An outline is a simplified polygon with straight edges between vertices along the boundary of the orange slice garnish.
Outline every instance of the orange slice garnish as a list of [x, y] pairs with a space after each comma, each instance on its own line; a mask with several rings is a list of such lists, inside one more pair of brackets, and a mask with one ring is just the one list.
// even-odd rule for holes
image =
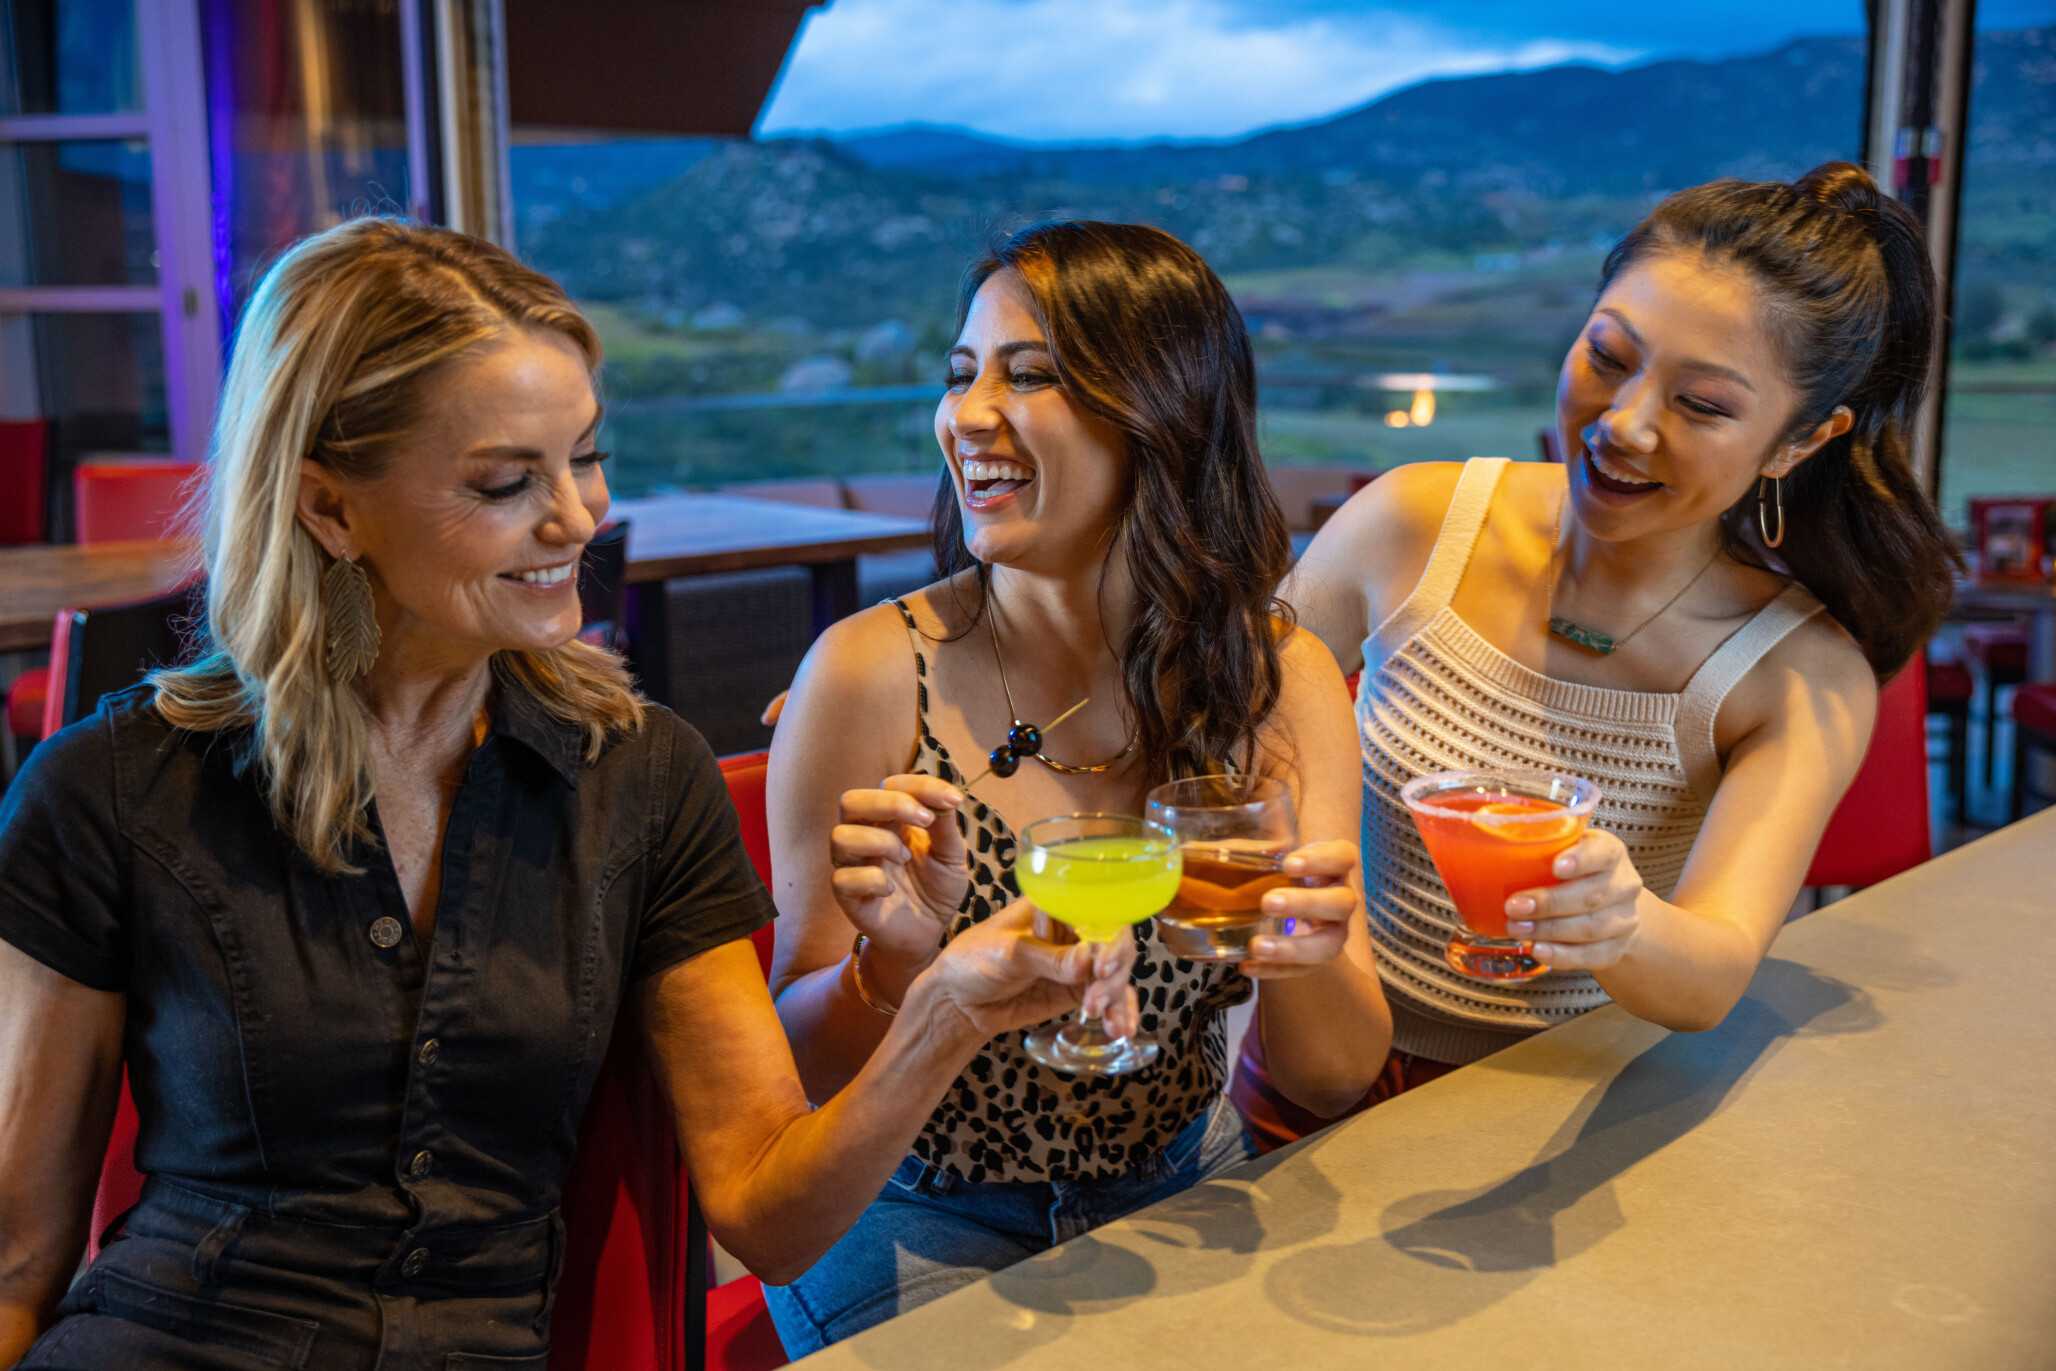
[[1483, 806], [1474, 812], [1474, 822], [1480, 830], [1503, 841], [1525, 843], [1565, 842], [1575, 837], [1581, 826], [1579, 818], [1556, 806], [1545, 806], [1524, 802], [1494, 802]]

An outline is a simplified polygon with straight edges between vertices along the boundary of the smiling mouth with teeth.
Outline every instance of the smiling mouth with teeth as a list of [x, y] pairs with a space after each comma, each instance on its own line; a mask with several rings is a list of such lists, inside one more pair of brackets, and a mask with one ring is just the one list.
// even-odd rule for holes
[[1600, 449], [1587, 444], [1585, 451], [1586, 472], [1593, 484], [1600, 489], [1616, 495], [1638, 495], [1651, 493], [1663, 488], [1663, 483], [1646, 479], [1639, 474], [1603, 456]]
[[961, 465], [967, 504], [976, 510], [989, 507], [1011, 496], [1035, 479], [1032, 469], [1014, 462], [965, 459]]
[[558, 567], [503, 574], [503, 579], [508, 579], [522, 584], [547, 587], [561, 584], [572, 579], [576, 572], [577, 564], [574, 560]]

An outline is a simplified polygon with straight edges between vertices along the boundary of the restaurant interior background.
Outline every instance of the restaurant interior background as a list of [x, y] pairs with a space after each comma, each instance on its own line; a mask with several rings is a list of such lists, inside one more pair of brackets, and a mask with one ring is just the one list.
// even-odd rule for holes
[[[1280, 473], [1370, 474], [1405, 461], [1486, 453], [1540, 456], [1557, 365], [1587, 307], [1603, 250], [1667, 190], [1719, 175], [1786, 178], [1836, 156], [1924, 178], [1931, 165], [1954, 249], [1952, 320], [1937, 432], [1922, 450], [1947, 519], [1967, 531], [1971, 498], [2056, 490], [2056, 5], [2046, 0], [1716, 0], [1633, 15], [1614, 5], [1376, 5], [1330, 0], [726, 0], [584, 6], [564, 0], [0, 0], [0, 418], [48, 422], [48, 537], [71, 536], [68, 471], [82, 457], [113, 452], [200, 456], [240, 300], [284, 243], [354, 212], [409, 212], [495, 237], [568, 285], [605, 337], [610, 478], [618, 495], [935, 470], [931, 420], [959, 271], [995, 233], [1048, 214], [1155, 222], [1193, 243], [1227, 279], [1257, 338], [1265, 456]], [[1961, 163], [1937, 147], [1894, 147], [1880, 71], [1915, 98], [1899, 35], [1944, 12], [1975, 29], [1926, 59], [1969, 87]]]

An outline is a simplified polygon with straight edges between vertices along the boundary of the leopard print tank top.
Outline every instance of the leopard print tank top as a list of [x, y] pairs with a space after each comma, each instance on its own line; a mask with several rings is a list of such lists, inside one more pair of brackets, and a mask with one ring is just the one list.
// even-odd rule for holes
[[[1026, 1029], [990, 1040], [957, 1079], [915, 1140], [912, 1154], [969, 1182], [1095, 1180], [1128, 1174], [1160, 1154], [1184, 1128], [1214, 1105], [1226, 1082], [1225, 1010], [1250, 998], [1253, 985], [1229, 963], [1193, 962], [1171, 956], [1158, 940], [1153, 920], [1134, 927], [1139, 950], [1132, 975], [1140, 998], [1141, 1030], [1160, 1041], [1158, 1062], [1135, 1074], [1111, 1077], [1066, 1075], [1038, 1064], [1021, 1048]], [[972, 883], [944, 938], [946, 942], [1020, 896], [1013, 869], [1017, 838], [999, 814], [973, 796], [955, 815], [968, 851]], [[919, 740], [913, 768], [961, 787], [966, 779], [929, 727], [927, 671], [923, 637], [905, 603], [893, 599], [912, 640], [917, 674]]]

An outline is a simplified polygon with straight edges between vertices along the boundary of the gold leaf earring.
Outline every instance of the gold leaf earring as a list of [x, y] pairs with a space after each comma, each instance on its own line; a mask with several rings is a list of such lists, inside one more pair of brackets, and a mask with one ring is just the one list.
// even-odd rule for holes
[[360, 564], [349, 558], [336, 557], [324, 575], [322, 589], [327, 664], [330, 677], [337, 684], [349, 684], [369, 672], [379, 653], [381, 637], [369, 577]]

